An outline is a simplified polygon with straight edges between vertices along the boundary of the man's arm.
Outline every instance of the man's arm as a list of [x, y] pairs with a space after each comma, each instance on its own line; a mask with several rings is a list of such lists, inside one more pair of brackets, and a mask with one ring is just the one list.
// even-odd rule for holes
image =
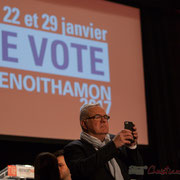
[[[117, 148], [119, 149], [118, 153], [119, 159], [121, 159], [126, 165], [128, 168], [131, 165], [136, 165], [138, 166], [143, 165], [143, 161], [141, 156], [138, 150], [138, 146], [137, 144], [138, 136], [137, 129], [134, 125], [133, 129], [134, 127], [133, 136], [132, 133], [130, 130], [125, 129], [121, 131], [116, 135], [111, 135], [111, 138], [114, 142]], [[134, 140], [133, 139], [133, 137], [135, 141], [132, 143], [128, 140], [130, 139]]]
[[129, 167], [131, 165], [142, 166], [143, 164], [142, 156], [141, 155], [138, 149], [138, 145], [136, 149], [131, 149], [125, 146], [121, 148], [120, 148], [118, 152], [118, 155], [120, 159], [124, 161], [127, 167]]

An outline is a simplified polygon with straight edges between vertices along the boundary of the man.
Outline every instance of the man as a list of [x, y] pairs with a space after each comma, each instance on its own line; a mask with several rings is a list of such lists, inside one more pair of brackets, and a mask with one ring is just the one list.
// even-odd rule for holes
[[[128, 173], [128, 169], [130, 165], [142, 165], [142, 160], [137, 149], [137, 142], [138, 136], [137, 131], [135, 126], [133, 133], [129, 130], [125, 129], [121, 131], [115, 136], [109, 135], [109, 125], [108, 121], [110, 118], [105, 112], [103, 108], [98, 104], [86, 104], [81, 108], [80, 115], [80, 123], [82, 128], [82, 132], [80, 136], [80, 140], [73, 141], [66, 146], [65, 147], [65, 159], [68, 166], [70, 170], [72, 176], [72, 180], [125, 180], [130, 179]], [[134, 139], [134, 142], [130, 142]]]
[[71, 175], [69, 169], [66, 164], [65, 160], [64, 159], [64, 150], [60, 150], [58, 151], [57, 151], [54, 153], [57, 158], [58, 162], [58, 164], [60, 175], [61, 180], [71, 180]]

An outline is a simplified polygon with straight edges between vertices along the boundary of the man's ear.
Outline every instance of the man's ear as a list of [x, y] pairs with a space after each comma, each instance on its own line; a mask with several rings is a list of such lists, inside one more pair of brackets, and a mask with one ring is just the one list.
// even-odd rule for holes
[[87, 130], [88, 128], [87, 127], [86, 120], [82, 120], [81, 123], [81, 125], [82, 129]]

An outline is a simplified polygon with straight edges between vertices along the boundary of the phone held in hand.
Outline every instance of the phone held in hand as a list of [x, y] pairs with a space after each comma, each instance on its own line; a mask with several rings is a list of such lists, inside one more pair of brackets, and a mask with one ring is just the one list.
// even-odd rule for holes
[[[133, 133], [134, 129], [133, 128], [134, 126], [133, 122], [129, 121], [125, 121], [124, 124], [124, 129], [127, 129], [132, 131]], [[129, 139], [129, 140], [132, 144], [134, 141], [134, 139], [132, 140], [133, 139]], [[133, 135], [133, 137], [134, 137], [134, 136]]]

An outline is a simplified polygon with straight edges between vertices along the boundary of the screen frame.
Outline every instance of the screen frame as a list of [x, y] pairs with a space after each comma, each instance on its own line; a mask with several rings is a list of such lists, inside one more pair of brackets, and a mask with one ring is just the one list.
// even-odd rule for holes
[[[0, 140], [14, 141], [29, 142], [47, 143], [54, 144], [67, 144], [67, 143], [72, 141], [74, 139], [64, 139], [46, 138], [37, 137], [25, 136], [8, 135], [4, 135], [0, 134]], [[141, 11], [140, 4], [137, 3], [133, 1], [128, 1], [118, 0], [120, 1], [112, 0], [104, 0], [107, 1], [112, 2], [118, 4], [126, 5], [130, 7], [134, 7], [140, 10], [140, 14], [141, 32], [141, 40], [142, 38], [142, 30], [141, 15]], [[150, 140], [148, 128], [149, 126], [148, 113], [147, 104], [148, 106], [147, 96], [146, 83], [144, 82], [145, 96], [145, 102], [146, 106], [145, 106], [147, 118], [147, 134], [148, 144], [140, 144], [141, 147], [145, 147], [150, 146], [151, 143]], [[142, 48], [143, 72], [145, 71], [144, 63], [144, 59], [143, 54], [144, 54], [143, 49], [144, 45], [142, 41]], [[145, 81], [145, 74], [144, 76], [144, 81]]]

